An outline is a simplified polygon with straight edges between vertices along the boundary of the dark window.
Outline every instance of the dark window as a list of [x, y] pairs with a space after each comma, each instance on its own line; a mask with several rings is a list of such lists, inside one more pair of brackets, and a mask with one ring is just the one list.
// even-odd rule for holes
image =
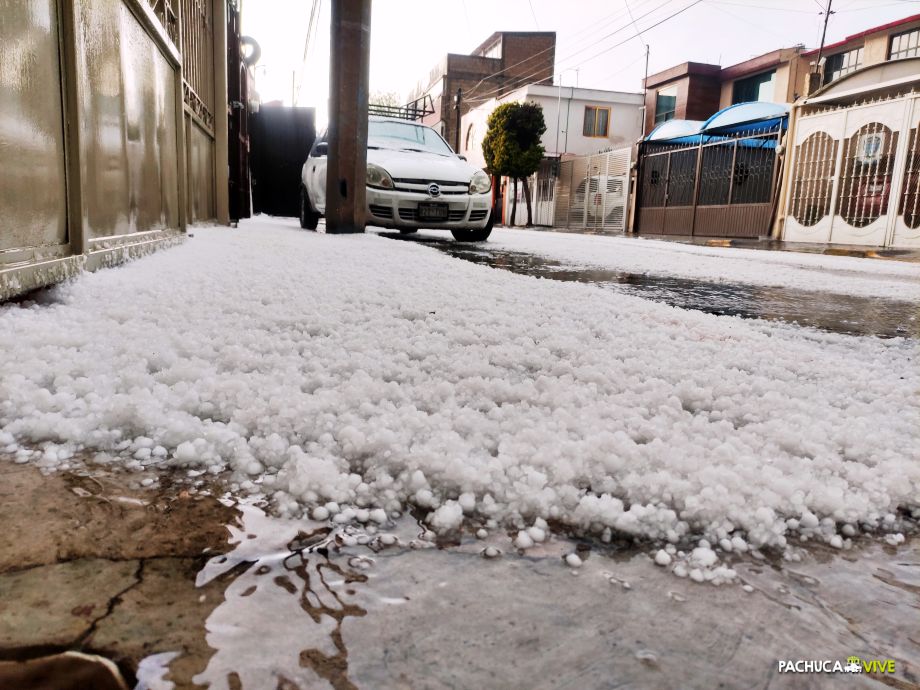
[[606, 108], [590, 106], [586, 106], [585, 109], [583, 129], [583, 135], [587, 137], [606, 137], [608, 133], [610, 109]]
[[863, 58], [863, 48], [860, 47], [849, 51], [828, 56], [825, 61], [824, 68], [824, 84], [827, 84], [846, 74], [854, 71], [862, 66]]
[[732, 104], [757, 101], [772, 101], [774, 96], [775, 70], [774, 70], [743, 79], [736, 80], [733, 85], [733, 91]]
[[911, 57], [917, 57], [920, 53], [920, 28], [897, 34], [892, 35], [889, 51], [889, 59], [893, 60]]
[[656, 124], [674, 119], [676, 110], [677, 94], [677, 86], [673, 86], [657, 91], [656, 96], [655, 119]]

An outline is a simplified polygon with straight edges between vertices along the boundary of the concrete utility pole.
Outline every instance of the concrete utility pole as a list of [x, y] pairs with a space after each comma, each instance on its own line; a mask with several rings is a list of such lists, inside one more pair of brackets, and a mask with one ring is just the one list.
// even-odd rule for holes
[[824, 12], [824, 21], [821, 39], [815, 66], [815, 71], [809, 74], [807, 89], [808, 96], [822, 87], [823, 77], [821, 73], [821, 62], [826, 36], [826, 32], [830, 16], [835, 13], [831, 9], [832, 0], [828, 0], [826, 8]]
[[371, 0], [332, 0], [330, 59], [330, 110], [329, 114], [326, 204], [326, 231], [330, 233], [363, 232], [365, 225], [370, 33], [371, 23]]

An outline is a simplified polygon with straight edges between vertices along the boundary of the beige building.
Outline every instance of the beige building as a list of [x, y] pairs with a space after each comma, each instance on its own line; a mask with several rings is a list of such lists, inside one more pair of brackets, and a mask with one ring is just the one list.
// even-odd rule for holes
[[114, 263], [182, 238], [189, 221], [227, 218], [226, 31], [229, 7], [226, 0], [107, 0], [99, 3], [74, 0], [0, 0], [0, 38], [5, 50], [0, 75], [0, 211], [0, 300], [61, 279], [80, 271]]
[[860, 68], [881, 63], [920, 55], [920, 13], [894, 22], [872, 28], [850, 36], [840, 41], [827, 45], [820, 51], [821, 57], [818, 65], [818, 49], [801, 54], [803, 58], [809, 61], [809, 70], [819, 72], [821, 76], [820, 86], [824, 86]]

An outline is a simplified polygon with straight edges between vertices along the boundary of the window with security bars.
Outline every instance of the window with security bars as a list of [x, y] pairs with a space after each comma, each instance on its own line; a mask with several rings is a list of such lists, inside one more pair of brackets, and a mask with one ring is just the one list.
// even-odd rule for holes
[[915, 57], [920, 55], [920, 28], [892, 35], [890, 40], [889, 53], [889, 59], [894, 60], [911, 57]]
[[863, 62], [863, 46], [859, 48], [829, 56], [825, 59], [823, 83], [826, 85], [844, 75], [854, 71], [862, 66]]
[[897, 148], [898, 133], [877, 121], [863, 126], [849, 138], [845, 144], [836, 212], [849, 224], [858, 228], [865, 227], [887, 213], [895, 152]]
[[796, 147], [791, 194], [791, 215], [802, 225], [808, 227], [813, 226], [828, 214], [830, 210], [834, 168], [837, 158], [838, 142], [825, 132], [814, 132]]
[[587, 106], [585, 108], [583, 128], [583, 135], [587, 137], [606, 137], [608, 133], [610, 113], [610, 108]]

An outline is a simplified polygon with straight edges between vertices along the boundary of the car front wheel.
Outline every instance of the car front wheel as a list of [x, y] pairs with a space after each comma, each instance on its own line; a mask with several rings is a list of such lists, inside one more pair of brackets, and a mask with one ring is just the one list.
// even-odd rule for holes
[[485, 227], [480, 229], [462, 230], [451, 230], [452, 234], [455, 240], [463, 242], [479, 242], [486, 241], [490, 235], [492, 231], [494, 223], [494, 209]]
[[302, 229], [316, 230], [320, 214], [313, 211], [306, 189], [301, 186], [300, 203], [300, 225]]

